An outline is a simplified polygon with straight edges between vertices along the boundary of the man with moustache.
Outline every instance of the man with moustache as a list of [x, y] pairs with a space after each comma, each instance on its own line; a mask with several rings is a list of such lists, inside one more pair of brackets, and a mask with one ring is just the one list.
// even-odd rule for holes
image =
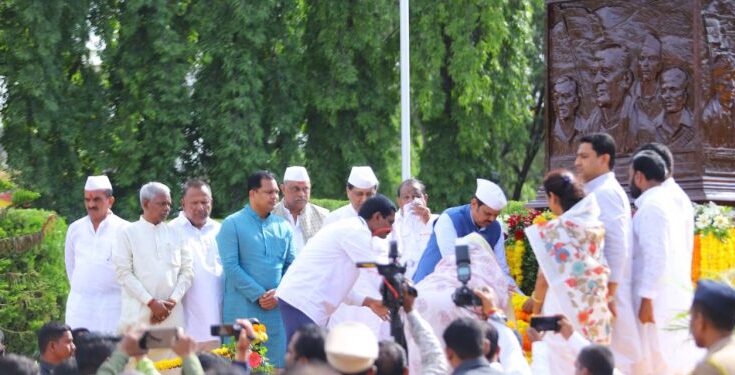
[[630, 190], [638, 209], [633, 219], [633, 302], [638, 321], [642, 348], [648, 369], [638, 369], [651, 373], [662, 374], [687, 373], [695, 363], [699, 353], [689, 339], [686, 330], [672, 330], [671, 326], [677, 324], [676, 317], [686, 311], [692, 298], [691, 271], [692, 248], [687, 239], [685, 221], [679, 219], [678, 206], [668, 190], [662, 186], [667, 174], [664, 160], [653, 151], [643, 150], [633, 156], [630, 169]]
[[633, 100], [628, 93], [633, 83], [633, 75], [630, 69], [630, 54], [627, 48], [619, 44], [607, 44], [595, 53], [595, 73], [593, 82], [596, 106], [588, 118], [588, 132], [601, 132], [609, 134], [617, 140], [620, 151], [624, 153], [630, 151], [635, 140], [634, 135], [636, 124], [631, 124], [633, 108]]
[[143, 324], [164, 327], [183, 327], [185, 323], [184, 311], [181, 302], [184, 295], [191, 285], [194, 274], [191, 253], [188, 247], [184, 246], [176, 229], [165, 222], [171, 207], [170, 189], [164, 184], [157, 182], [149, 182], [140, 188], [140, 202], [144, 212], [139, 220], [129, 225], [121, 231], [113, 256], [117, 279], [123, 289], [120, 328], [123, 332], [132, 326]]
[[398, 207], [391, 235], [391, 239], [396, 241], [401, 255], [401, 259], [407, 266], [405, 277], [412, 278], [415, 271], [433, 231], [433, 225], [439, 215], [433, 214], [427, 206], [428, 195], [424, 183], [415, 178], [410, 178], [399, 184], [397, 201]]
[[222, 266], [216, 242], [216, 237], [220, 229], [220, 224], [210, 218], [213, 201], [210, 186], [201, 180], [194, 179], [188, 181], [184, 184], [181, 202], [182, 210], [176, 218], [170, 222], [171, 226], [179, 230], [181, 236], [186, 246], [190, 249], [193, 260], [194, 276], [192, 283], [183, 300], [186, 322], [185, 332], [200, 344], [218, 340], [210, 335], [210, 325], [221, 324], [222, 286]]
[[321, 228], [325, 218], [330, 212], [326, 209], [318, 206], [309, 202], [310, 198], [311, 186], [309, 175], [304, 167], [300, 166], [290, 166], [285, 170], [283, 182], [280, 187], [284, 197], [274, 208], [273, 213], [287, 220], [291, 226], [294, 232], [294, 249], [296, 256], [310, 238], [314, 236]]
[[66, 305], [66, 324], [74, 328], [86, 328], [92, 331], [111, 333], [116, 331], [120, 316], [121, 296], [120, 287], [114, 277], [115, 268], [112, 259], [112, 251], [117, 239], [118, 232], [130, 223], [113, 214], [111, 209], [115, 201], [111, 184], [106, 175], [89, 176], [84, 187], [84, 200], [88, 215], [76, 221], [69, 226], [66, 236], [65, 249], [65, 261], [67, 276], [71, 286]]
[[375, 262], [381, 254], [380, 249], [374, 245], [376, 239], [384, 239], [390, 233], [396, 210], [392, 202], [383, 195], [378, 194], [364, 202], [360, 209], [358, 217], [344, 219], [336, 223], [325, 227], [308, 243], [287, 273], [277, 291], [278, 303], [281, 309], [282, 318], [289, 336], [302, 326], [309, 324], [324, 326], [341, 303], [369, 308], [372, 313], [387, 320], [388, 312], [379, 299], [375, 299], [353, 287], [357, 281], [360, 271], [355, 264], [361, 262]]
[[[223, 323], [230, 324], [243, 317], [256, 317], [268, 328], [269, 341], [265, 342], [271, 362], [276, 368], [283, 368], [287, 341], [275, 293], [282, 277], [294, 260], [293, 231], [286, 220], [273, 214], [272, 211], [278, 201], [279, 189], [274, 175], [268, 171], [260, 170], [248, 176], [249, 203], [241, 210], [227, 217], [223, 222], [219, 233], [216, 238], [225, 274], [223, 309]], [[311, 285], [302, 285], [304, 289]]]
[[686, 106], [687, 102], [687, 95], [688, 77], [687, 73], [680, 68], [674, 67], [663, 72], [661, 76], [662, 80], [661, 85], [661, 98], [664, 105], [664, 110], [653, 121], [653, 125], [656, 135], [656, 140], [671, 147], [682, 148], [686, 147], [692, 144], [695, 134], [693, 127], [693, 115]]
[[552, 148], [554, 153], [558, 155], [563, 155], [573, 152], [576, 143], [579, 137], [586, 132], [587, 125], [584, 119], [578, 116], [579, 100], [578, 85], [571, 77], [564, 75], [559, 78], [554, 82], [552, 96], [556, 118], [553, 130], [553, 137]]

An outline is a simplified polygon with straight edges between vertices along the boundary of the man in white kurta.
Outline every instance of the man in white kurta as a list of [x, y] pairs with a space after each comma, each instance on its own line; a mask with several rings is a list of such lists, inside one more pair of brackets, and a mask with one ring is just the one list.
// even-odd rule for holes
[[[379, 182], [370, 166], [356, 166], [352, 168], [347, 184], [347, 193], [350, 203], [330, 213], [326, 218], [324, 223], [325, 227], [345, 219], [357, 217], [359, 210], [364, 202], [377, 193]], [[343, 303], [330, 317], [328, 328], [333, 327], [342, 322], [349, 321], [355, 321], [367, 324], [378, 338], [383, 339], [389, 336], [389, 325], [379, 318], [368, 308], [357, 305], [350, 305]], [[379, 289], [383, 278], [378, 274], [376, 269], [361, 269], [353, 289], [358, 293], [377, 299], [381, 298]], [[381, 258], [387, 259], [387, 250]]]
[[686, 232], [688, 248], [693, 248], [694, 244], [694, 208], [691, 201], [688, 196], [676, 181], [673, 176], [674, 170], [674, 160], [673, 155], [667, 146], [657, 142], [653, 142], [641, 146], [637, 151], [649, 150], [658, 154], [663, 160], [667, 169], [666, 180], [660, 185], [668, 192], [675, 203], [680, 214], [678, 219], [683, 220], [683, 224], [686, 228], [690, 228]]
[[601, 133], [582, 136], [578, 149], [575, 166], [579, 175], [585, 182], [585, 193], [594, 194], [600, 208], [599, 220], [605, 225], [605, 237], [603, 253], [611, 272], [608, 284], [609, 297], [614, 299], [610, 306], [616, 317], [613, 322], [611, 349], [614, 353], [616, 366], [625, 373], [631, 373], [634, 365], [643, 359], [637, 325], [637, 321], [632, 304], [632, 264], [631, 260], [632, 234], [631, 211], [628, 197], [612, 171], [615, 161], [615, 143], [610, 135]]
[[220, 340], [211, 336], [210, 326], [222, 324], [222, 275], [223, 269], [217, 246], [216, 237], [222, 225], [209, 217], [213, 203], [210, 186], [200, 180], [190, 180], [184, 185], [183, 196], [181, 200], [182, 210], [177, 218], [171, 221], [170, 225], [180, 231], [185, 247], [190, 248], [193, 261], [194, 276], [191, 286], [183, 298], [183, 305], [186, 323], [185, 332], [201, 344]]
[[692, 298], [691, 269], [692, 248], [688, 246], [685, 232], [692, 228], [686, 228], [683, 220], [678, 220], [678, 206], [665, 187], [661, 186], [666, 177], [666, 167], [661, 157], [652, 151], [640, 151], [633, 157], [631, 169], [631, 195], [636, 198], [635, 203], [638, 209], [633, 218], [634, 245], [633, 250], [633, 301], [638, 318], [645, 364], [650, 368], [641, 368], [637, 372], [660, 374], [688, 373], [702, 354], [695, 347], [686, 329], [671, 329], [680, 325], [687, 326], [689, 322], [676, 320], [677, 316], [687, 311]]
[[406, 264], [406, 277], [411, 279], [433, 231], [433, 225], [439, 215], [433, 214], [427, 206], [428, 195], [426, 194], [424, 184], [417, 179], [411, 178], [402, 182], [399, 187], [397, 200], [399, 207], [390, 237], [397, 242], [401, 258], [401, 262]]
[[121, 295], [120, 287], [114, 276], [115, 269], [112, 260], [112, 250], [116, 242], [119, 231], [130, 223], [113, 214], [111, 208], [114, 202], [111, 184], [107, 176], [88, 176], [84, 189], [85, 206], [88, 215], [73, 222], [67, 230], [65, 245], [65, 261], [67, 276], [71, 286], [66, 305], [66, 324], [74, 328], [86, 328], [92, 331], [111, 333], [116, 332], [120, 315]]
[[113, 256], [117, 279], [122, 287], [122, 309], [119, 328], [123, 331], [133, 325], [141, 324], [163, 327], [184, 327], [185, 323], [184, 312], [181, 300], [191, 284], [194, 272], [190, 250], [183, 245], [179, 231], [164, 221], [171, 210], [170, 189], [161, 183], [151, 182], [141, 187], [140, 196], [143, 213], [140, 219], [122, 230]]
[[291, 334], [301, 325], [311, 322], [324, 327], [332, 315], [343, 302], [356, 306], [365, 306], [371, 314], [380, 314], [384, 318], [388, 318], [388, 310], [382, 306], [382, 302], [365, 294], [352, 286], [357, 282], [360, 271], [355, 264], [361, 262], [375, 262], [382, 250], [376, 239], [387, 235], [394, 219], [395, 206], [383, 195], [378, 195], [366, 204], [364, 215], [345, 219], [324, 228], [312, 238], [285, 274], [276, 292], [287, 333]]
[[309, 239], [315, 235], [322, 227], [325, 219], [329, 212], [328, 210], [309, 202], [311, 189], [311, 184], [309, 176], [305, 168], [301, 166], [290, 166], [285, 170], [283, 182], [280, 187], [284, 197], [273, 209], [273, 214], [282, 217], [288, 221], [294, 232], [294, 252], [297, 255]]

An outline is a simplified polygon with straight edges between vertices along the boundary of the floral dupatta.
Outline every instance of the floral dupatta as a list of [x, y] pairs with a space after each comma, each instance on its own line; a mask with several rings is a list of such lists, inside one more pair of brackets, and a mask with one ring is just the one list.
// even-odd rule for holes
[[577, 330], [592, 342], [600, 344], [609, 344], [610, 340], [612, 316], [607, 306], [608, 281], [610, 273], [603, 256], [604, 232], [603, 224], [598, 219], [600, 211], [594, 195], [589, 195], [558, 218], [544, 223], [540, 223], [527, 228], [526, 233], [536, 257], [549, 285], [548, 293], [554, 293], [564, 314], [571, 320]]

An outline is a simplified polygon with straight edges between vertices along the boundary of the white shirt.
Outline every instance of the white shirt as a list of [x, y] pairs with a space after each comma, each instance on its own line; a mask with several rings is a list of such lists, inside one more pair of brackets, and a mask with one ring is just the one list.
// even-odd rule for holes
[[691, 201], [688, 196], [673, 178], [668, 178], [660, 185], [670, 193], [676, 204], [680, 213], [679, 218], [684, 221], [683, 224], [687, 229], [685, 232], [687, 239], [688, 247], [693, 249], [694, 243], [694, 209]]
[[523, 350], [516, 335], [506, 324], [495, 319], [491, 318], [486, 321], [498, 331], [499, 360], [505, 374], [522, 375], [528, 375], [532, 374], [531, 369], [524, 355]]
[[208, 217], [201, 229], [193, 226], [182, 210], [176, 219], [172, 220], [169, 224], [177, 229], [182, 233], [185, 244], [191, 251], [193, 261], [194, 275], [191, 286], [184, 296], [183, 301], [186, 323], [185, 332], [199, 342], [209, 341], [216, 339], [210, 335], [210, 325], [222, 324], [222, 300], [223, 280], [222, 275], [223, 269], [216, 241], [216, 237], [222, 225]]
[[172, 226], [164, 222], [155, 225], [147, 221], [141, 216], [140, 220], [133, 223], [120, 231], [118, 243], [114, 250], [113, 256], [118, 281], [122, 287], [122, 310], [119, 328], [123, 330], [133, 324], [141, 323], [150, 325], [151, 311], [147, 304], [152, 299], [172, 299], [177, 302], [169, 317], [157, 326], [164, 327], [184, 327], [185, 321], [181, 300], [191, 284], [194, 275], [191, 253], [188, 247], [183, 246], [180, 233]]
[[638, 209], [633, 218], [634, 243], [633, 252], [633, 291], [635, 311], [639, 310], [641, 298], [647, 298], [652, 300], [655, 324], [639, 325], [644, 353], [649, 364], [654, 366], [653, 373], [672, 373], [676, 370], [686, 371], [694, 366], [701, 352], [696, 349], [686, 330], [671, 330], [671, 325], [688, 323], [676, 321], [677, 316], [688, 311], [692, 300], [691, 265], [692, 249], [687, 242], [687, 234], [686, 221], [678, 218], [684, 213], [679, 211], [680, 207], [665, 186], [656, 186], [645, 191], [635, 202]]
[[347, 219], [323, 228], [315, 236], [311, 238], [284, 276], [276, 292], [276, 296], [301, 311], [320, 326], [324, 326], [331, 315], [343, 301], [352, 305], [360, 306], [366, 296], [352, 290], [359, 273], [356, 262], [374, 262], [380, 251], [372, 247], [372, 235], [365, 221], [359, 217]]
[[73, 222], [67, 230], [65, 245], [65, 262], [67, 275], [71, 287], [66, 306], [66, 323], [73, 328], [85, 327], [92, 331], [111, 333], [116, 332], [120, 315], [121, 297], [121, 289], [114, 275], [115, 268], [112, 259], [112, 251], [117, 239], [118, 232], [130, 223], [111, 213], [100, 223], [96, 232], [90, 217], [86, 216]]
[[410, 211], [412, 208], [411, 202], [396, 212], [392, 231], [391, 235], [391, 239], [396, 241], [398, 245], [398, 249], [401, 255], [401, 263], [405, 263], [407, 268], [405, 277], [412, 279], [419, 261], [422, 256], [433, 231], [433, 224], [440, 215], [432, 214], [428, 222], [424, 223], [422, 219]]
[[298, 218], [294, 219], [293, 215], [289, 212], [290, 213], [286, 215], [286, 219], [291, 226], [293, 230], [293, 240], [294, 252], [297, 256], [303, 247], [304, 247], [305, 243], [302, 229], [300, 223], [302, 222]]
[[628, 198], [615, 176], [614, 172], [608, 172], [588, 182], [585, 187], [587, 194], [594, 193], [601, 211], [600, 220], [604, 223], [605, 229], [604, 256], [611, 271], [610, 282], [620, 283], [631, 276], [627, 269], [630, 265], [630, 250], [631, 210]]
[[637, 326], [638, 314], [634, 307], [632, 295], [632, 244], [633, 240], [631, 211], [628, 197], [616, 178], [614, 172], [608, 172], [588, 182], [585, 187], [586, 193], [594, 195], [600, 207], [600, 219], [605, 227], [605, 240], [603, 250], [606, 262], [611, 270], [610, 282], [618, 283], [615, 298], [618, 316], [613, 322], [612, 340], [610, 347], [615, 357], [615, 364], [624, 372], [631, 372], [634, 365], [642, 359], [642, 352], [640, 338]]
[[[436, 221], [433, 229], [436, 235], [438, 247], [443, 258], [449, 255], [455, 255], [455, 245], [457, 238], [457, 234], [453, 223], [450, 217], [443, 212]], [[501, 229], [501, 233], [496, 243], [491, 245], [497, 261], [504, 273], [509, 284], [517, 289], [516, 282], [510, 274], [510, 270], [507, 262], [504, 245], [505, 237]], [[477, 232], [482, 234], [487, 228], [482, 228]]]
[[358, 213], [354, 208], [351, 203], [350, 203], [338, 209], [331, 212], [325, 217], [324, 222], [322, 228], [330, 224], [334, 223], [338, 221], [346, 218], [357, 217]]

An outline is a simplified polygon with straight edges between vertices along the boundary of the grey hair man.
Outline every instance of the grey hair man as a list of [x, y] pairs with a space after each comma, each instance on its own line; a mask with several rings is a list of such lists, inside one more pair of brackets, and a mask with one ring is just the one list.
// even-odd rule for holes
[[163, 327], [171, 327], [184, 326], [185, 320], [181, 300], [191, 284], [194, 275], [191, 251], [184, 245], [177, 229], [165, 222], [171, 208], [170, 188], [158, 182], [149, 182], [140, 188], [140, 200], [143, 212], [141, 218], [122, 230], [113, 255], [117, 279], [123, 289], [120, 328], [124, 329], [136, 324], [159, 325]]

